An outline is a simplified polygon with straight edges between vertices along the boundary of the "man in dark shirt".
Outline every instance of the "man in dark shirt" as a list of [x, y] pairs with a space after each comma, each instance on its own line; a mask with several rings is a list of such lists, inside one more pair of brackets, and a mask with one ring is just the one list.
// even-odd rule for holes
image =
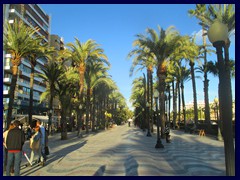
[[14, 128], [9, 131], [7, 136], [6, 143], [8, 151], [7, 163], [6, 174], [8, 176], [10, 176], [10, 168], [14, 160], [14, 176], [19, 176], [20, 174], [20, 167], [22, 156], [22, 149], [25, 139], [23, 131], [19, 128], [20, 122], [19, 120], [16, 120], [12, 123], [14, 124]]

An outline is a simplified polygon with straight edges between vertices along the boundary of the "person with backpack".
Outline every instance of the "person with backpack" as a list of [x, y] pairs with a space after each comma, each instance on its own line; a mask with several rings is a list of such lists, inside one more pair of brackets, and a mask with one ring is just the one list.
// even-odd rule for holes
[[[14, 122], [11, 122], [8, 129], [5, 131], [4, 131], [3, 135], [3, 139], [4, 153], [4, 173], [6, 171], [7, 161], [8, 150], [7, 149], [6, 142], [7, 136], [9, 131], [15, 127], [13, 123]], [[12, 164], [11, 168], [11, 172], [14, 173], [14, 168]]]
[[19, 128], [20, 124], [20, 122], [19, 120], [15, 120], [13, 123], [14, 127], [13, 129], [9, 130], [8, 135], [7, 133], [6, 145], [8, 153], [7, 160], [6, 175], [9, 176], [10, 176], [10, 168], [14, 161], [14, 176], [19, 176], [20, 174], [20, 167], [22, 156], [22, 148], [25, 141], [25, 136], [23, 131]]

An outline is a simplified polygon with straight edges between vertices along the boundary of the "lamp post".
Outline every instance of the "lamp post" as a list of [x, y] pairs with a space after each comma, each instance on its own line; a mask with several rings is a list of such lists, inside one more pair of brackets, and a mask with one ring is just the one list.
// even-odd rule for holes
[[228, 37], [228, 27], [224, 24], [218, 21], [215, 21], [210, 27], [208, 31], [208, 37], [210, 41], [216, 49], [218, 63], [219, 75], [219, 103], [220, 115], [220, 119], [223, 123], [223, 133], [224, 143], [225, 155], [226, 175], [229, 176], [235, 176], [235, 154], [233, 138], [232, 119], [232, 107], [231, 88], [230, 73], [228, 64], [223, 58], [223, 52], [222, 50]]
[[79, 106], [79, 110], [80, 114], [79, 112], [77, 119], [78, 118], [77, 122], [78, 120], [78, 130], [77, 135], [79, 138], [82, 137], [81, 130], [81, 128], [83, 124], [81, 123], [83, 123], [82, 120], [82, 109], [83, 107], [81, 103]]
[[149, 107], [150, 105], [147, 101], [146, 105], [147, 109], [147, 113], [146, 111], [147, 115], [148, 123], [148, 129], [147, 136], [150, 137], [152, 136], [150, 132], [150, 124], [149, 111]]
[[157, 119], [157, 142], [155, 146], [155, 148], [164, 148], [164, 147], [161, 141], [160, 136], [159, 128], [160, 124], [159, 121], [158, 106], [158, 101], [159, 93], [157, 89], [155, 89], [154, 92], [154, 96], [156, 105]]
[[216, 111], [216, 115], [218, 127], [218, 131], [217, 140], [222, 141], [223, 141], [223, 139], [220, 128], [221, 122], [218, 115], [218, 98], [214, 98], [215, 109]]

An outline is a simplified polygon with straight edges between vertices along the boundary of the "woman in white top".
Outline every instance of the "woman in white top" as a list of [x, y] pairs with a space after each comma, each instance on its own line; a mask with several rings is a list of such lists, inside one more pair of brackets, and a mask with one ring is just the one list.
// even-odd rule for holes
[[40, 136], [41, 136], [39, 131], [40, 127], [38, 126], [37, 126], [33, 129], [34, 131], [34, 133], [30, 139], [30, 146], [31, 150], [30, 163], [31, 163], [30, 166], [33, 162], [34, 158], [34, 154], [37, 153], [39, 157], [38, 159], [40, 159], [41, 155], [41, 151], [39, 151], [40, 145]]

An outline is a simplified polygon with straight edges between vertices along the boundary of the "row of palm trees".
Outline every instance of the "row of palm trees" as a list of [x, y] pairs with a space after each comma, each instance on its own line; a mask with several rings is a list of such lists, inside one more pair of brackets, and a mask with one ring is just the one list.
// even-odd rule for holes
[[[210, 112], [208, 94], [208, 88], [209, 80], [206, 78], [208, 73], [218, 74], [218, 62], [207, 61], [207, 53], [215, 52], [208, 47], [211, 46], [206, 44], [206, 30], [211, 24], [216, 17], [224, 20], [223, 22], [228, 24], [230, 33], [233, 30], [235, 22], [233, 18], [234, 16], [233, 12], [234, 10], [232, 5], [223, 5], [224, 8], [218, 5], [211, 5], [207, 6], [203, 4], [197, 4], [195, 10], [189, 10], [189, 14], [202, 20], [200, 24], [203, 28], [203, 45], [200, 46], [196, 44], [195, 37], [182, 36], [177, 32], [173, 26], [168, 27], [166, 31], [158, 26], [158, 31], [151, 29], [146, 29], [147, 34], [138, 34], [136, 39], [133, 44], [134, 48], [128, 55], [129, 58], [133, 56], [132, 65], [130, 72], [131, 76], [136, 66], [141, 67], [136, 70], [147, 69], [146, 102], [150, 102], [152, 110], [152, 82], [153, 67], [155, 67], [158, 79], [158, 90], [160, 90], [160, 104], [162, 128], [164, 128], [165, 116], [164, 97], [165, 97], [164, 93], [167, 86], [171, 86], [173, 97], [173, 123], [175, 128], [177, 113], [176, 107], [177, 101], [177, 95], [178, 93], [179, 107], [179, 111], [180, 113], [180, 103], [184, 112], [185, 111], [184, 92], [184, 82], [190, 79], [192, 80], [194, 109], [194, 118], [195, 124], [197, 124], [198, 118], [197, 95], [195, 77], [195, 72], [200, 72], [204, 74], [204, 78], [205, 116], [208, 127], [210, 127]], [[233, 60], [229, 60], [229, 66], [234, 75], [235, 71], [234, 70], [235, 65]], [[133, 94], [132, 98], [133, 104], [137, 103]], [[204, 58], [204, 63], [200, 62], [202, 58]], [[198, 63], [198, 67], [194, 67], [196, 62]], [[203, 18], [208, 19], [208, 22], [204, 21]], [[189, 70], [187, 66], [187, 62], [190, 67]], [[185, 114], [184, 116], [184, 122], [186, 122]], [[218, 16], [215, 14], [222, 14]], [[131, 93], [134, 94], [135, 90]]]
[[[92, 132], [100, 128], [104, 128], [107, 124], [106, 120], [110, 121], [111, 119], [105, 117], [105, 114], [111, 114], [112, 119], [116, 119], [118, 124], [126, 120], [129, 113], [124, 97], [119, 91], [117, 86], [108, 73], [110, 65], [103, 49], [95, 41], [90, 39], [85, 42], [81, 42], [75, 37], [75, 42], [66, 44], [67, 48], [57, 51], [46, 43], [43, 43], [43, 37], [36, 35], [37, 29], [33, 29], [27, 26], [21, 21], [15, 20], [14, 24], [4, 23], [4, 50], [11, 54], [12, 72], [12, 81], [10, 89], [10, 95], [7, 118], [7, 128], [12, 120], [12, 111], [14, 100], [14, 95], [17, 79], [18, 68], [21, 63], [22, 58], [28, 58], [31, 66], [30, 83], [29, 122], [30, 125], [32, 122], [33, 92], [34, 76], [40, 77], [46, 84], [46, 91], [41, 94], [40, 101], [47, 101], [49, 110], [49, 119], [48, 123], [49, 133], [51, 133], [52, 115], [54, 97], [58, 99], [61, 107], [61, 139], [67, 139], [67, 117], [71, 116], [72, 112], [76, 112], [78, 123], [78, 135], [80, 135], [80, 131], [84, 114], [86, 114], [86, 133], [89, 132], [89, 122], [92, 121]], [[47, 58], [47, 62], [41, 73], [34, 74], [34, 69], [39, 58]]]
[[[168, 91], [172, 90], [173, 102], [173, 126], [175, 129], [177, 114], [177, 97], [178, 95], [179, 115], [180, 117], [180, 107], [181, 103], [184, 116], [185, 129], [186, 127], [186, 117], [184, 97], [184, 82], [191, 78], [193, 90], [194, 114], [194, 121], [197, 126], [198, 122], [198, 116], [197, 97], [195, 77], [195, 71], [203, 73], [204, 79], [204, 88], [205, 112], [204, 110], [205, 120], [210, 130], [211, 125], [210, 122], [210, 112], [208, 90], [209, 82], [208, 77], [208, 73], [214, 73], [219, 75], [219, 66], [217, 62], [209, 61], [207, 57], [208, 53], [214, 52], [206, 42], [207, 29], [216, 21], [220, 21], [228, 26], [229, 36], [224, 45], [225, 59], [227, 70], [234, 75], [235, 73], [234, 67], [235, 67], [234, 61], [229, 59], [229, 55], [230, 37], [235, 30], [235, 7], [231, 4], [216, 5], [197, 4], [195, 9], [188, 11], [189, 15], [195, 17], [200, 20], [200, 24], [202, 28], [203, 45], [197, 45], [194, 37], [186, 36], [188, 35], [182, 36], [172, 25], [165, 30], [158, 26], [158, 31], [148, 28], [146, 30], [146, 34], [140, 34], [136, 35], [136, 39], [133, 43], [134, 49], [129, 53], [128, 57], [130, 58], [134, 56], [130, 73], [131, 76], [137, 65], [140, 69], [147, 68], [147, 81], [145, 77], [136, 78], [133, 82], [133, 86], [131, 98], [135, 111], [136, 121], [140, 123], [145, 129], [147, 125], [146, 118], [143, 113], [146, 109], [146, 104], [147, 102], [151, 104], [151, 111], [152, 109], [152, 104], [153, 86], [157, 88], [160, 93], [159, 98], [160, 108], [161, 136], [164, 136], [163, 132], [165, 127], [166, 118], [165, 114], [166, 110], [165, 102], [167, 101], [166, 97], [171, 97], [166, 95]], [[153, 68], [155, 68], [157, 79], [153, 85], [152, 78]], [[232, 101], [232, 91], [227, 91], [230, 101]], [[227, 81], [227, 86], [231, 89], [230, 75]], [[198, 63], [198, 68], [194, 67], [196, 62]], [[219, 94], [219, 98], [221, 98], [223, 94]], [[227, 168], [227, 174], [231, 173]], [[135, 89], [139, 87], [139, 91]], [[168, 98], [170, 104], [170, 98]]]

